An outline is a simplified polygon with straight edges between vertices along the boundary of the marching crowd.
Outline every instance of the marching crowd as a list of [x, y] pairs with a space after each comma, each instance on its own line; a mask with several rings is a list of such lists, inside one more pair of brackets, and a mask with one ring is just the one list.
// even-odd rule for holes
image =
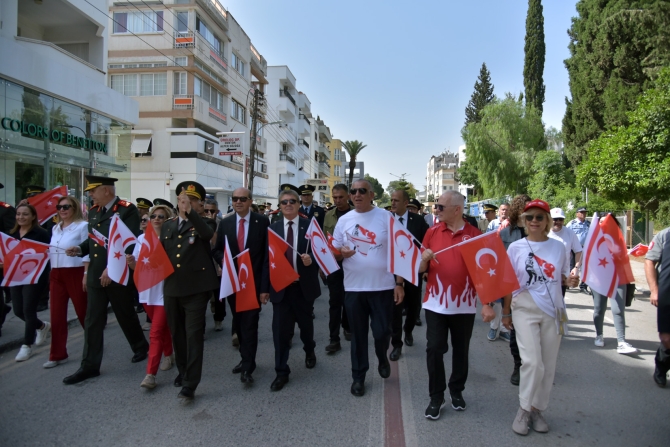
[[[329, 289], [329, 342], [325, 349], [329, 354], [342, 349], [340, 328], [351, 345], [352, 395], [363, 396], [370, 363], [368, 356], [368, 329], [372, 329], [377, 370], [382, 379], [391, 376], [390, 362], [399, 360], [404, 346], [413, 346], [413, 328], [421, 323], [421, 308], [425, 315], [430, 401], [424, 416], [435, 421], [449, 398], [453, 410], [466, 410], [463, 394], [468, 376], [469, 350], [479, 298], [457, 245], [490, 231], [498, 232], [521, 288], [479, 308], [484, 321], [490, 323], [487, 339], [509, 341], [514, 367], [510, 382], [519, 386], [519, 408], [511, 428], [523, 436], [532, 428], [543, 434], [550, 429], [543, 415], [549, 403], [562, 335], [567, 334], [566, 289], [574, 286], [589, 294], [589, 285], [579, 282], [583, 248], [589, 228], [585, 208], [579, 208], [575, 219], [564, 226], [565, 214], [542, 200], [519, 194], [508, 204], [484, 206], [485, 219], [477, 223], [464, 214], [464, 197], [456, 191], [447, 191], [436, 201], [432, 214], [422, 215], [422, 205], [401, 189], [392, 193], [390, 211], [422, 249], [419, 269], [426, 287], [388, 272], [389, 211], [373, 206], [374, 190], [367, 180], [356, 180], [350, 188], [340, 183], [331, 188], [332, 206], [325, 210], [312, 201], [313, 186], [281, 185], [277, 210], [255, 209], [251, 192], [244, 187], [234, 190], [230, 212], [220, 219], [217, 201], [206, 198], [206, 190], [196, 182], [179, 183], [177, 207], [164, 200], [137, 199], [137, 206], [116, 196], [114, 178], [87, 176], [87, 192], [94, 202], [85, 221], [79, 200], [65, 195], [58, 200], [54, 222], [47, 230], [39, 226], [36, 209], [25, 200], [15, 208], [0, 202], [0, 231], [18, 240], [29, 239], [50, 244], [50, 265], [34, 284], [7, 287], [15, 315], [25, 321], [24, 340], [15, 361], [25, 361], [51, 336], [50, 355], [43, 368], [53, 368], [67, 361], [67, 309], [70, 298], [85, 333], [81, 366], [62, 381], [69, 386], [100, 375], [107, 310], [110, 304], [133, 353], [132, 362], [148, 360], [141, 388], [155, 389], [157, 372], [178, 368], [174, 383], [181, 399], [192, 400], [201, 378], [207, 305], [211, 305], [216, 331], [221, 330], [227, 302], [232, 316], [232, 343], [239, 348], [240, 361], [232, 370], [248, 386], [254, 383], [260, 307], [270, 302], [273, 308], [272, 325], [276, 375], [270, 390], [279, 392], [290, 380], [288, 361], [296, 324], [300, 331], [306, 369], [314, 368], [317, 362], [313, 318], [314, 300], [321, 295], [320, 276]], [[140, 239], [124, 253], [128, 267], [135, 270], [142, 261], [139, 250], [156, 236], [167, 256], [174, 272], [151, 288], [138, 293], [131, 278], [126, 286], [109, 278], [106, 240], [115, 214]], [[670, 269], [660, 267], [670, 248], [668, 228], [657, 234], [650, 246], [645, 266], [653, 306], [657, 306], [661, 345], [657, 351], [654, 381], [664, 387], [670, 364]], [[243, 311], [236, 303], [236, 293], [219, 301], [222, 269], [226, 255], [234, 259], [248, 251], [257, 305]], [[638, 351], [625, 341], [625, 285], [621, 285], [610, 298], [593, 291], [596, 346], [604, 346], [603, 321], [608, 299], [614, 316], [618, 353], [629, 354]], [[279, 291], [274, 288], [269, 273], [275, 267], [268, 240], [269, 229], [286, 242], [288, 248], [281, 254], [297, 274], [296, 279]], [[324, 275], [305, 236], [313, 218], [328, 236], [328, 245], [341, 269]], [[38, 303], [48, 289], [52, 321], [37, 319]], [[140, 303], [151, 323], [148, 343], [135, 308]], [[447, 380], [443, 357], [448, 351], [451, 337], [452, 370]], [[7, 309], [3, 299], [0, 327]]]

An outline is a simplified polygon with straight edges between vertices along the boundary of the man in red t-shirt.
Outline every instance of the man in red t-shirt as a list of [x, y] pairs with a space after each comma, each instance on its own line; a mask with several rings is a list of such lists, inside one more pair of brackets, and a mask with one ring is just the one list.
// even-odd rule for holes
[[[428, 271], [428, 279], [423, 304], [427, 326], [427, 360], [429, 379], [429, 391], [431, 400], [424, 417], [435, 420], [439, 418], [441, 409], [446, 403], [444, 393], [447, 387], [443, 357], [448, 350], [448, 340], [450, 334], [452, 347], [452, 373], [448, 383], [452, 407], [459, 412], [467, 408], [462, 395], [468, 375], [468, 352], [476, 311], [476, 292], [458, 247], [450, 249], [436, 255], [434, 254], [448, 247], [464, 242], [481, 234], [480, 230], [466, 222], [463, 218], [464, 197], [456, 191], [448, 191], [438, 199], [435, 206], [438, 211], [439, 223], [429, 229], [423, 241], [424, 251], [420, 268], [421, 272]], [[485, 321], [490, 321], [496, 315], [490, 306], [482, 306], [482, 315]]]

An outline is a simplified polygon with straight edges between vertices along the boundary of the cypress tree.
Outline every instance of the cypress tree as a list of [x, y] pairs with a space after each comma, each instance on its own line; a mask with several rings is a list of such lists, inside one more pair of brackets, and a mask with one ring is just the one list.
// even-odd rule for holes
[[536, 108], [541, 116], [545, 99], [545, 86], [543, 80], [543, 76], [546, 48], [545, 50], [543, 8], [540, 0], [529, 0], [529, 4], [526, 21], [526, 31], [524, 51], [525, 53], [524, 68], [523, 72], [526, 104], [531, 105]]
[[494, 89], [494, 86], [491, 82], [490, 72], [488, 70], [485, 63], [483, 63], [480, 72], [479, 76], [474, 86], [474, 91], [468, 104], [465, 110], [466, 117], [465, 122], [466, 127], [470, 123], [475, 123], [481, 120], [480, 112], [485, 106], [493, 101], [495, 97], [493, 93]]

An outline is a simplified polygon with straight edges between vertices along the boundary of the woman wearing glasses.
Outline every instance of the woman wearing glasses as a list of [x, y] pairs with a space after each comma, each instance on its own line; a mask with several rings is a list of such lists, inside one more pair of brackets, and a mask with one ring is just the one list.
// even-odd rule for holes
[[569, 262], [562, 243], [548, 237], [553, 224], [548, 203], [538, 199], [527, 204], [521, 217], [525, 225], [527, 236], [512, 243], [507, 251], [520, 285], [520, 289], [504, 297], [502, 322], [507, 329], [515, 329], [522, 362], [519, 394], [520, 406], [512, 427], [517, 434], [527, 435], [530, 423], [536, 432], [545, 433], [550, 429], [542, 414], [547, 408], [554, 378], [561, 338], [567, 331], [567, 316], [561, 286], [577, 287], [579, 283], [579, 277], [570, 273]]
[[[163, 282], [160, 283], [149, 289], [139, 293], [139, 300], [143, 305], [148, 316], [151, 320], [149, 356], [147, 367], [147, 375], [141, 383], [141, 387], [151, 389], [156, 387], [156, 375], [160, 365], [161, 371], [166, 371], [172, 368], [175, 362], [170, 331], [167, 324], [163, 298]], [[162, 225], [168, 219], [172, 217], [171, 209], [164, 205], [158, 205], [153, 207], [148, 215], [143, 218], [148, 218], [157, 235], [160, 235]], [[139, 236], [132, 255], [126, 255], [128, 265], [131, 269], [135, 268], [145, 237], [145, 232]], [[165, 357], [161, 363], [161, 356]]]
[[73, 246], [77, 246], [88, 239], [88, 224], [84, 219], [80, 203], [76, 198], [68, 196], [61, 198], [56, 206], [57, 214], [57, 223], [52, 229], [50, 255], [51, 270], [50, 283], [50, 294], [51, 304], [50, 309], [52, 337], [49, 360], [43, 364], [43, 368], [52, 368], [68, 361], [68, 353], [66, 347], [68, 332], [67, 311], [70, 298], [80, 323], [83, 329], [87, 307], [86, 274], [89, 263], [89, 257], [70, 257], [65, 254], [66, 249]]

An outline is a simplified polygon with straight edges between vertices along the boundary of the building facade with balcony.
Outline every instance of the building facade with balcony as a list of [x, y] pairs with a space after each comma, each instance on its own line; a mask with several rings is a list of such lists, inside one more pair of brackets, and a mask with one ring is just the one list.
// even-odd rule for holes
[[[466, 201], [468, 201], [468, 197], [473, 195], [473, 185], [466, 185], [459, 182], [458, 187], [459, 192], [465, 197]], [[466, 150], [466, 145], [459, 146], [458, 161], [459, 168], [464, 161], [465, 161], [466, 157], [465, 148]]]
[[[265, 91], [267, 64], [237, 21], [217, 0], [165, 0], [161, 2], [124, 2], [108, 0], [110, 34], [108, 67], [110, 87], [139, 102], [139, 120], [132, 132], [132, 185], [148, 198], [161, 197], [176, 202], [175, 187], [182, 181], [195, 180], [217, 199], [221, 208], [225, 210], [235, 189], [247, 185], [250, 156], [252, 118], [251, 113], [255, 89]], [[254, 187], [254, 200], [264, 203], [268, 196], [266, 153], [267, 145], [262, 127], [266, 116], [259, 114], [257, 128]], [[244, 142], [241, 154], [230, 155], [219, 146], [219, 133], [239, 132]]]
[[341, 183], [345, 183], [342, 164], [344, 150], [342, 146], [342, 141], [338, 139], [332, 139], [330, 142], [325, 144], [330, 156], [330, 173], [328, 182], [331, 192], [334, 185]]
[[131, 127], [138, 119], [138, 103], [108, 87], [108, 66], [109, 22], [106, 13], [108, 0], [44, 0], [40, 1], [2, 0], [0, 4], [0, 181], [5, 187], [0, 190], [0, 200], [13, 204], [24, 198], [27, 185], [43, 185], [48, 189], [67, 184], [72, 195], [84, 200], [85, 173], [118, 177], [117, 191], [120, 196], [131, 199], [134, 193], [129, 182], [130, 166]]
[[[458, 191], [458, 182], [456, 179], [456, 174], [458, 165], [459, 155], [445, 150], [442, 154], [436, 156], [432, 156], [427, 164], [426, 189], [428, 202], [436, 201], [440, 195], [449, 190], [454, 190]], [[430, 200], [432, 198], [435, 200]]]

